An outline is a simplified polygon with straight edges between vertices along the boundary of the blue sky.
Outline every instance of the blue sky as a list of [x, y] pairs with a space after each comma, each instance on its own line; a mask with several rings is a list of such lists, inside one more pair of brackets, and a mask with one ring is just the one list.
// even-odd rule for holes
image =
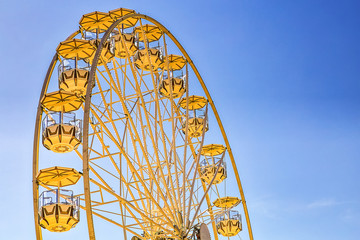
[[221, 116], [237, 162], [247, 201], [255, 239], [302, 239], [313, 240], [358, 239], [360, 234], [360, 184], [358, 179], [360, 167], [360, 30], [360, 1], [307, 0], [297, 1], [274, 0], [172, 1], [159, 0], [105, 1], [2, 1], [0, 3], [0, 56], [1, 84], [0, 91], [1, 113], [0, 150], [2, 165], [0, 169], [1, 213], [0, 221], [1, 237], [15, 239], [34, 239], [31, 180], [32, 142], [37, 102], [47, 68], [58, 44], [77, 28], [79, 20], [83, 14], [94, 11], [107, 11], [120, 7], [131, 8], [153, 17], [161, 22], [178, 38], [192, 58], [203, 77]]

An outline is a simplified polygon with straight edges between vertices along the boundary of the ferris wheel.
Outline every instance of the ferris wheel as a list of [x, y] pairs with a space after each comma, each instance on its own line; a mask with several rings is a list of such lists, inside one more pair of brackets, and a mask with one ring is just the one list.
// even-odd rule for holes
[[[118, 230], [113, 239], [153, 239], [160, 240], [191, 239], [195, 240], [226, 239], [239, 235], [243, 229], [248, 232], [249, 240], [253, 239], [248, 211], [235, 160], [218, 113], [203, 80], [188, 54], [168, 29], [153, 18], [128, 9], [121, 8], [107, 12], [93, 12], [82, 16], [79, 23], [79, 29], [59, 44], [45, 78], [38, 105], [34, 138], [33, 165], [33, 196], [36, 239], [41, 240], [52, 234], [77, 230], [72, 228], [86, 225], [89, 239], [94, 240], [100, 226], [110, 225]], [[240, 214], [246, 216], [244, 227]]]

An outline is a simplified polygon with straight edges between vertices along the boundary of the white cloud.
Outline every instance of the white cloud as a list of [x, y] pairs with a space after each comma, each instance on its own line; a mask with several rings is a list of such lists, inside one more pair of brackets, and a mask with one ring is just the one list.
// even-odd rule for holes
[[334, 200], [335, 199], [321, 199], [323, 200], [318, 200], [308, 204], [307, 207], [308, 208], [318, 208], [329, 207], [337, 205], [343, 204], [343, 202], [339, 202]]

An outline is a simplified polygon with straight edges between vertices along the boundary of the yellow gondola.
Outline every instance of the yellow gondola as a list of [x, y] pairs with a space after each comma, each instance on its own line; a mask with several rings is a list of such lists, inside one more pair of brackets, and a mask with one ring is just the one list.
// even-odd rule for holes
[[[85, 96], [86, 94], [89, 77], [89, 68], [90, 68], [89, 64], [82, 60], [78, 59], [63, 59], [61, 63], [58, 68], [59, 76], [59, 87], [61, 90], [73, 93], [79, 96]], [[82, 64], [86, 66], [79, 66], [79, 63], [84, 63]]]
[[96, 47], [92, 45], [90, 41], [89, 40], [79, 39], [70, 39], [65, 41], [64, 41], [59, 44], [56, 50], [59, 55], [64, 58], [70, 59], [74, 58], [79, 59], [87, 59], [92, 57], [96, 49]]
[[[115, 20], [107, 13], [96, 11], [91, 13], [83, 15], [79, 23], [82, 29], [86, 32], [95, 33], [97, 38], [90, 40], [90, 44], [97, 49], [100, 45], [100, 41], [99, 34], [104, 32], [113, 24]], [[98, 61], [98, 65], [102, 65], [106, 64], [111, 61], [114, 55], [111, 51], [110, 47], [110, 41], [108, 40], [104, 42], [102, 50]], [[95, 56], [95, 52], [88, 58], [88, 62], [92, 63]]]
[[159, 82], [159, 91], [162, 96], [169, 98], [171, 98], [171, 94], [172, 94], [172, 98], [177, 98], [181, 96], [185, 93], [185, 87], [184, 78], [182, 77], [167, 77], [167, 76]]
[[204, 108], [207, 103], [208, 102], [206, 98], [201, 96], [200, 96], [193, 95], [188, 97], [188, 101], [186, 98], [181, 99], [179, 103], [180, 107], [186, 110], [187, 108], [187, 103], [188, 105], [188, 109], [191, 110], [195, 110], [199, 109]]
[[219, 208], [231, 208], [236, 206], [242, 201], [239, 198], [235, 197], [222, 197], [217, 199], [213, 202], [214, 206], [218, 207]]
[[39, 225], [44, 228], [52, 232], [63, 232], [68, 231], [75, 226], [80, 221], [79, 204], [79, 197], [73, 197], [72, 191], [66, 190], [57, 189], [53, 189], [42, 193], [39, 198], [39, 209], [38, 213], [39, 221]]
[[[127, 15], [137, 13], [133, 10], [123, 8], [120, 8], [110, 11], [109, 12], [110, 17], [114, 19], [114, 20], [118, 20], [118, 19]], [[130, 17], [120, 22], [119, 27], [125, 29], [125, 28], [134, 27], [138, 21], [138, 18], [132, 17]]]
[[135, 44], [135, 36], [132, 34], [120, 33], [122, 34], [117, 33], [117, 34], [111, 37], [112, 45], [113, 47], [114, 45], [114, 53], [116, 57], [121, 58], [127, 58], [127, 54], [129, 54], [130, 57], [133, 56], [138, 49], [136, 45]]
[[[186, 63], [186, 59], [183, 56], [171, 54], [167, 56], [167, 60], [165, 57], [163, 65], [161, 67], [165, 70], [170, 69], [168, 70], [174, 71], [183, 69]], [[168, 60], [168, 64], [167, 62]]]
[[223, 215], [222, 216], [218, 216], [216, 220], [216, 224], [217, 232], [222, 235], [226, 237], [231, 237], [237, 235], [242, 229], [241, 215], [236, 211], [232, 210], [227, 212]]
[[134, 60], [136, 67], [142, 70], [149, 71], [151, 70], [156, 71], [160, 66], [163, 62], [163, 58], [161, 53], [159, 49], [153, 48], [149, 48], [148, 51], [146, 49], [142, 49], [137, 51], [134, 57]]
[[81, 174], [79, 172], [72, 168], [71, 168], [55, 166], [50, 168], [42, 169], [40, 170], [37, 176], [37, 180], [40, 184], [48, 186], [63, 187], [64, 187], [76, 184], [79, 180], [81, 178]]
[[204, 145], [201, 150], [201, 155], [206, 156], [216, 156], [221, 154], [226, 150], [225, 146], [224, 146], [220, 144], [210, 144], [208, 145]]
[[[81, 142], [81, 120], [75, 119], [75, 113], [51, 112], [46, 115], [43, 121], [43, 127], [42, 142], [44, 147], [54, 152], [59, 153], [65, 153], [70, 152], [77, 148]], [[65, 119], [63, 118], [65, 114]]]
[[205, 112], [203, 108], [205, 107], [207, 103], [207, 99], [204, 97], [198, 96], [192, 95], [194, 96], [189, 96], [188, 99], [186, 98], [181, 99], [179, 103], [180, 107], [184, 109], [188, 109], [189, 113], [189, 116], [187, 120], [184, 113], [184, 116], [182, 120], [182, 127], [181, 131], [185, 134], [186, 134], [186, 127], [188, 131], [188, 135], [191, 137], [197, 137], [201, 136], [204, 131], [206, 132], [209, 129], [207, 120], [205, 123]]
[[226, 166], [224, 161], [218, 168], [218, 164], [208, 164], [207, 160], [205, 159], [201, 162], [200, 171], [200, 176], [202, 180], [209, 184], [210, 184], [213, 178], [214, 178], [213, 183], [211, 184], [215, 185], [221, 183], [225, 178], [226, 180], [227, 175]]
[[[103, 47], [101, 51], [100, 55], [98, 59], [98, 65], [102, 65], [106, 64], [111, 61], [114, 56], [114, 54], [111, 50], [111, 45], [110, 40], [108, 40], [104, 42]], [[101, 41], [100, 39], [92, 39], [94, 40], [90, 40], [90, 42], [96, 49], [99, 48]], [[89, 59], [89, 63], [92, 64], [96, 53], [95, 51], [93, 54]]]
[[148, 24], [144, 24], [146, 25], [139, 26], [134, 28], [134, 33], [138, 35], [138, 40], [142, 42], [144, 42], [146, 39], [148, 43], [149, 42], [157, 41], [162, 37], [163, 33], [160, 28], [154, 25]]
[[42, 106], [50, 111], [61, 112], [66, 112], [75, 111], [79, 109], [83, 102], [83, 98], [77, 97], [74, 93], [62, 91], [60, 90], [61, 91], [57, 91], [45, 94], [41, 100], [41, 102]]
[[86, 31], [94, 32], [97, 31], [100, 33], [104, 32], [111, 26], [114, 21], [114, 19], [110, 17], [109, 13], [99, 12], [100, 11], [97, 11], [83, 15], [79, 22], [79, 25]]

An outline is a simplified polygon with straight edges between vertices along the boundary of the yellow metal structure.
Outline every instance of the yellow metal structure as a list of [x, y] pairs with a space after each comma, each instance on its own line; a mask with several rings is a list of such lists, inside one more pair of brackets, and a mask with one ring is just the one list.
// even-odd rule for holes
[[45, 168], [47, 169], [41, 169], [38, 174], [37, 179], [38, 182], [43, 185], [59, 187], [64, 187], [76, 184], [79, 180], [81, 178], [81, 174], [79, 172], [72, 168], [62, 167], [54, 166], [56, 167]]
[[74, 93], [62, 91], [60, 90], [61, 91], [57, 91], [45, 94], [42, 98], [40, 102], [43, 107], [50, 111], [61, 112], [66, 112], [75, 111], [79, 109], [83, 102], [83, 99], [75, 95]]
[[[124, 239], [137, 239], [152, 240], [164, 237], [171, 240], [190, 239], [196, 226], [200, 223], [206, 224], [211, 230], [211, 234], [214, 240], [223, 240], [222, 234], [237, 234], [232, 225], [230, 231], [225, 222], [223, 225], [215, 223], [215, 215], [227, 213], [225, 208], [213, 209], [213, 202], [225, 196], [223, 183], [214, 184], [219, 172], [213, 173], [212, 177], [207, 173], [209, 181], [201, 181], [200, 158], [209, 127], [208, 122], [213, 121], [211, 131], [223, 138], [216, 139], [225, 146], [231, 163], [227, 170], [232, 170], [236, 181], [237, 189], [232, 188], [233, 194], [241, 199], [249, 233], [249, 239], [253, 240], [251, 228], [244, 195], [235, 161], [223, 127], [213, 102], [204, 82], [190, 57], [173, 35], [156, 20], [148, 16], [123, 9], [115, 9], [108, 14], [114, 22], [110, 25], [101, 25], [105, 20], [97, 19], [91, 23], [82, 22], [82, 27], [59, 46], [47, 73], [40, 98], [35, 128], [33, 160], [33, 192], [36, 239], [41, 240], [49, 235], [42, 234], [41, 226], [51, 231], [64, 231], [76, 225], [78, 219], [74, 213], [74, 205], [46, 204], [39, 203], [39, 188], [45, 188], [37, 179], [39, 172], [39, 162], [46, 161], [39, 152], [44, 151], [39, 146], [42, 129], [41, 124], [42, 115], [48, 111], [78, 111], [84, 124], [81, 148], [73, 150], [82, 160], [83, 190], [77, 195], [81, 198], [80, 206], [85, 212], [89, 240], [95, 240], [97, 222], [102, 221], [109, 223], [109, 227], [121, 228]], [[48, 93], [48, 86], [54, 69], [64, 58], [83, 59], [91, 63], [86, 92], [81, 98], [72, 93], [64, 92]], [[133, 43], [115, 46], [114, 57], [109, 57], [104, 53], [114, 50], [108, 44], [114, 34], [133, 31], [141, 48], [134, 53]], [[162, 83], [173, 76], [169, 72], [179, 70], [184, 71], [183, 83], [170, 81]], [[84, 37], [84, 31], [96, 32], [96, 38], [92, 46], [88, 40], [74, 39]], [[221, 150], [209, 150], [203, 156], [213, 156]], [[63, 154], [64, 158], [71, 158], [70, 154]], [[206, 97], [190, 95], [197, 93]], [[162, 93], [161, 84], [165, 86]], [[81, 19], [87, 19], [88, 14]], [[95, 44], [101, 41], [105, 44]], [[182, 83], [184, 91], [180, 90]]]
[[[117, 8], [119, 9], [114, 9], [116, 10], [109, 11], [109, 15], [115, 20], [117, 20], [127, 15], [135, 14], [136, 12], [133, 10], [122, 8]], [[119, 23], [120, 27], [120, 28], [124, 29], [125, 28], [134, 27], [138, 21], [138, 18], [132, 17], [130, 17], [125, 19]]]
[[177, 98], [181, 96], [185, 93], [185, 86], [184, 79], [182, 78], [166, 78], [161, 81], [159, 85], [159, 90], [160, 94], [170, 99], [172, 94], [172, 98]]
[[57, 204], [50, 204], [42, 207], [39, 212], [39, 225], [44, 228], [52, 232], [63, 232], [68, 231], [76, 225], [80, 221], [74, 214], [74, 206], [69, 204], [61, 204], [55, 203]]
[[206, 156], [216, 156], [221, 154], [226, 150], [225, 146], [224, 146], [220, 144], [210, 144], [203, 146], [203, 147], [201, 151], [201, 155]]
[[[218, 167], [215, 165], [209, 165], [205, 167], [200, 168], [202, 169], [201, 170], [200, 176], [202, 180], [209, 184], [212, 180], [214, 182], [211, 184], [218, 184], [222, 182], [227, 177], [226, 174], [226, 170], [224, 166], [220, 166]], [[214, 181], [213, 179], [214, 177]]]
[[[175, 71], [175, 70], [179, 70], [183, 69], [186, 63], [186, 59], [183, 56], [171, 54], [171, 55], [168, 56], [168, 65], [170, 70]], [[167, 68], [166, 60], [164, 60], [164, 63], [162, 67], [166, 70]]]
[[[105, 41], [101, 52], [100, 57], [98, 60], [98, 65], [102, 65], [106, 64], [111, 61], [111, 60], [114, 56], [114, 55], [111, 50], [110, 41]], [[91, 40], [90, 42], [94, 47], [99, 48], [100, 44], [100, 40], [98, 39], [94, 39], [96, 40]], [[93, 62], [95, 55], [95, 51], [94, 54], [89, 58], [89, 62], [91, 63]]]
[[209, 129], [208, 125], [205, 120], [204, 118], [194, 117], [196, 118], [189, 118], [188, 120], [184, 120], [182, 123], [182, 129], [181, 129], [184, 134], [186, 133], [186, 129], [188, 129], [188, 135], [192, 138], [196, 137], [200, 137], [202, 135], [203, 131], [207, 132]]
[[195, 137], [199, 137], [201, 136], [203, 132], [207, 132], [209, 130], [208, 123], [206, 119], [205, 115], [198, 115], [196, 111], [205, 107], [207, 103], [207, 99], [205, 97], [193, 95], [191, 96], [182, 98], [179, 103], [180, 107], [188, 111], [192, 111], [192, 115], [190, 116], [186, 119], [183, 118], [182, 123], [182, 132], [185, 134], [187, 130], [190, 137], [194, 138]]
[[231, 208], [236, 206], [242, 201], [239, 198], [235, 197], [221, 197], [223, 198], [218, 198], [217, 200], [213, 202], [214, 206], [218, 207], [219, 208]]
[[[207, 103], [208, 102], [206, 98], [201, 96], [191, 95], [193, 96], [189, 96], [191, 97], [181, 99], [179, 104], [183, 109], [187, 109], [187, 103], [188, 105], [188, 109], [191, 110], [195, 110], [199, 109], [204, 108]], [[187, 100], [188, 98], [188, 102]]]
[[112, 37], [112, 41], [114, 42], [115, 50], [115, 56], [119, 58], [127, 58], [127, 54], [129, 54], [129, 56], [133, 56], [138, 49], [136, 45], [135, 44], [135, 37], [133, 34], [129, 34], [123, 33], [121, 34], [117, 34]]
[[226, 219], [228, 220], [225, 220], [218, 222], [216, 226], [218, 233], [222, 235], [222, 236], [229, 237], [235, 236], [242, 230], [242, 226], [240, 221], [238, 220]]
[[100, 11], [96, 11], [91, 13], [83, 15], [81, 19], [80, 20], [79, 25], [86, 31], [94, 32], [98, 31], [100, 33], [106, 31], [112, 24], [115, 20], [114, 19], [110, 17], [109, 13], [99, 12]]
[[59, 88], [64, 91], [70, 92], [80, 96], [84, 96], [86, 93], [86, 89], [88, 82], [89, 72], [88, 70], [80, 69], [72, 69], [64, 71], [63, 71], [59, 77]]
[[77, 148], [81, 141], [81, 139], [76, 138], [76, 127], [74, 126], [63, 124], [57, 124], [47, 127], [43, 132], [43, 140], [42, 142], [44, 146], [45, 147], [50, 150], [57, 153], [65, 153], [70, 152]]
[[163, 59], [160, 50], [159, 50], [155, 48], [151, 48], [149, 49], [144, 49], [137, 51], [134, 57], [134, 62], [136, 67], [142, 70], [149, 71], [156, 71], [160, 66], [163, 62]]
[[155, 25], [150, 24], [147, 24], [137, 27], [134, 28], [134, 33], [137, 34], [138, 34], [138, 40], [144, 43], [145, 39], [149, 42], [157, 41], [162, 37], [163, 33], [159, 27]]
[[95, 50], [96, 52], [96, 48], [89, 40], [77, 39], [69, 39], [64, 41], [59, 44], [56, 50], [59, 55], [64, 58], [68, 58], [87, 59], [94, 55]]

